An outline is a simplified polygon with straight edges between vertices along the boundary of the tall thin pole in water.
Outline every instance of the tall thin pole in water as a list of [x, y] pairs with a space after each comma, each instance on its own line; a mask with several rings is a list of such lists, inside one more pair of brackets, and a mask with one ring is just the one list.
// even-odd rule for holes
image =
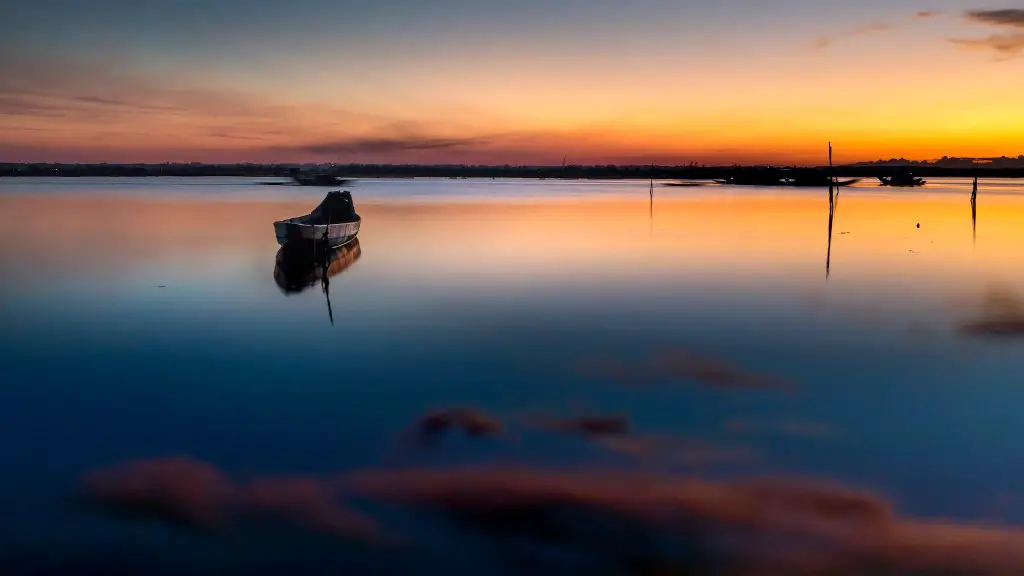
[[833, 160], [833, 154], [831, 142], [828, 143], [829, 155], [829, 176], [830, 186], [834, 181], [835, 185], [835, 193], [838, 197], [839, 191], [838, 180], [834, 177]]
[[978, 189], [978, 177], [974, 176], [971, 198], [972, 226], [972, 240], [976, 245], [976, 222], [977, 218], [976, 205], [976, 201]]
[[831, 142], [829, 142], [829, 210], [828, 233], [828, 238], [826, 264], [826, 280], [828, 280], [830, 273], [830, 265], [831, 245], [833, 234], [833, 227], [836, 202], [838, 194], [838, 186], [836, 186], [835, 197], [833, 194], [832, 158], [832, 149]]

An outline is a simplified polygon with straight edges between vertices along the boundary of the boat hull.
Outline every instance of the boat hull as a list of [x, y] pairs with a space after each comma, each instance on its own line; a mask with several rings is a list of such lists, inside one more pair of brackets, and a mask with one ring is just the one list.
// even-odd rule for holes
[[840, 187], [848, 187], [853, 185], [860, 181], [858, 177], [857, 179], [840, 180], [836, 180], [831, 183], [827, 181], [810, 181], [804, 182], [796, 181], [783, 184], [784, 185], [796, 187], [827, 187], [831, 186]]
[[898, 178], [879, 176], [878, 178], [881, 186], [899, 187], [917, 187], [924, 186], [927, 182], [920, 177]]
[[336, 247], [344, 245], [357, 237], [360, 227], [360, 221], [342, 223], [326, 225], [308, 224], [291, 221], [274, 222], [275, 232], [280, 246], [292, 243], [313, 242], [318, 244], [325, 243], [327, 247]]
[[294, 182], [300, 186], [321, 187], [334, 187], [347, 185], [350, 181], [332, 176], [317, 175], [315, 176], [297, 176], [293, 177]]
[[[781, 187], [827, 187], [831, 186], [842, 187], [847, 187], [855, 184], [861, 180], [859, 178], [844, 180], [835, 180], [830, 183], [827, 179], [815, 180], [804, 180], [788, 178], [781, 178], [777, 180], [761, 180], [747, 181], [725, 180], [715, 180], [716, 183], [725, 185], [742, 186]], [[668, 185], [679, 185], [677, 184], [665, 184]]]

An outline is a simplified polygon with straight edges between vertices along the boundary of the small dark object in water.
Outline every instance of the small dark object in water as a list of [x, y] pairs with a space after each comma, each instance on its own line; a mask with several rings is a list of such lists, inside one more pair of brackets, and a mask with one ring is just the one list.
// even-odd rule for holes
[[917, 223], [916, 226], [919, 230], [921, 226], [920, 223]]

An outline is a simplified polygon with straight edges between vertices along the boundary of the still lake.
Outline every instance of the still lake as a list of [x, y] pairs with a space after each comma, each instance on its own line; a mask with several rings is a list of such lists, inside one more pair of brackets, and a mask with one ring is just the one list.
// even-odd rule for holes
[[[1024, 182], [982, 180], [973, 224], [968, 179], [932, 179], [923, 190], [892, 190], [865, 181], [840, 193], [829, 249], [827, 190], [656, 186], [652, 205], [646, 181], [360, 180], [349, 187], [363, 221], [357, 248], [330, 278], [328, 295], [317, 280], [304, 290], [285, 292], [274, 278], [278, 250], [272, 221], [307, 213], [327, 189], [256, 185], [253, 179], [216, 178], [0, 179], [0, 571], [6, 574], [153, 573], [172, 562], [183, 573], [386, 573], [522, 571], [474, 531], [369, 502], [362, 510], [403, 535], [403, 555], [333, 540], [308, 523], [225, 537], [81, 504], [81, 482], [92, 471], [154, 458], [187, 457], [216, 468], [237, 483], [268, 477], [327, 477], [351, 471], [475, 466], [652, 471], [714, 480], [776, 476], [824, 479], [881, 495], [901, 517], [977, 525], [1024, 526], [1024, 335], [1011, 329], [1024, 312]], [[432, 448], [409, 447], [408, 430], [427, 411], [466, 406], [504, 422], [505, 435], [476, 437], [454, 433]], [[530, 424], [587, 414], [628, 417], [630, 431], [613, 444]], [[665, 457], [640, 457], [625, 438], [673, 438], [675, 449]]]

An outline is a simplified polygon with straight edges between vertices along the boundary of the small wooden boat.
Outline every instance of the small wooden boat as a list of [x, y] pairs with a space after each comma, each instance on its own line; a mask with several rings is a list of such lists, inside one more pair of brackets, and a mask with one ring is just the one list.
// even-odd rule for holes
[[834, 180], [830, 183], [828, 178], [806, 178], [799, 177], [784, 179], [784, 185], [799, 187], [829, 187], [827, 186], [845, 187], [852, 186], [861, 180], [858, 178], [843, 180]]
[[910, 174], [899, 174], [891, 176], [877, 176], [882, 186], [903, 187], [916, 187], [925, 185], [926, 181], [922, 178], [914, 176]]
[[739, 186], [755, 186], [772, 187], [781, 186], [804, 187], [822, 187], [837, 186], [842, 187], [851, 186], [857, 183], [860, 179], [839, 180], [831, 177], [829, 173], [823, 169], [809, 168], [747, 167], [749, 168], [735, 168], [723, 179], [714, 180], [716, 183]]
[[662, 183], [662, 186], [673, 187], [697, 187], [705, 185], [705, 182], [683, 181], [677, 181], [675, 182], [666, 182]]
[[324, 187], [343, 186], [347, 185], [349, 181], [335, 176], [320, 174], [315, 174], [311, 175], [297, 175], [293, 177], [295, 183], [301, 186], [311, 186]]
[[351, 193], [347, 191], [331, 191], [324, 199], [310, 214], [274, 222], [277, 239], [280, 245], [303, 243], [323, 244], [327, 247], [335, 247], [343, 245], [356, 238], [360, 228], [361, 218], [355, 211]]

